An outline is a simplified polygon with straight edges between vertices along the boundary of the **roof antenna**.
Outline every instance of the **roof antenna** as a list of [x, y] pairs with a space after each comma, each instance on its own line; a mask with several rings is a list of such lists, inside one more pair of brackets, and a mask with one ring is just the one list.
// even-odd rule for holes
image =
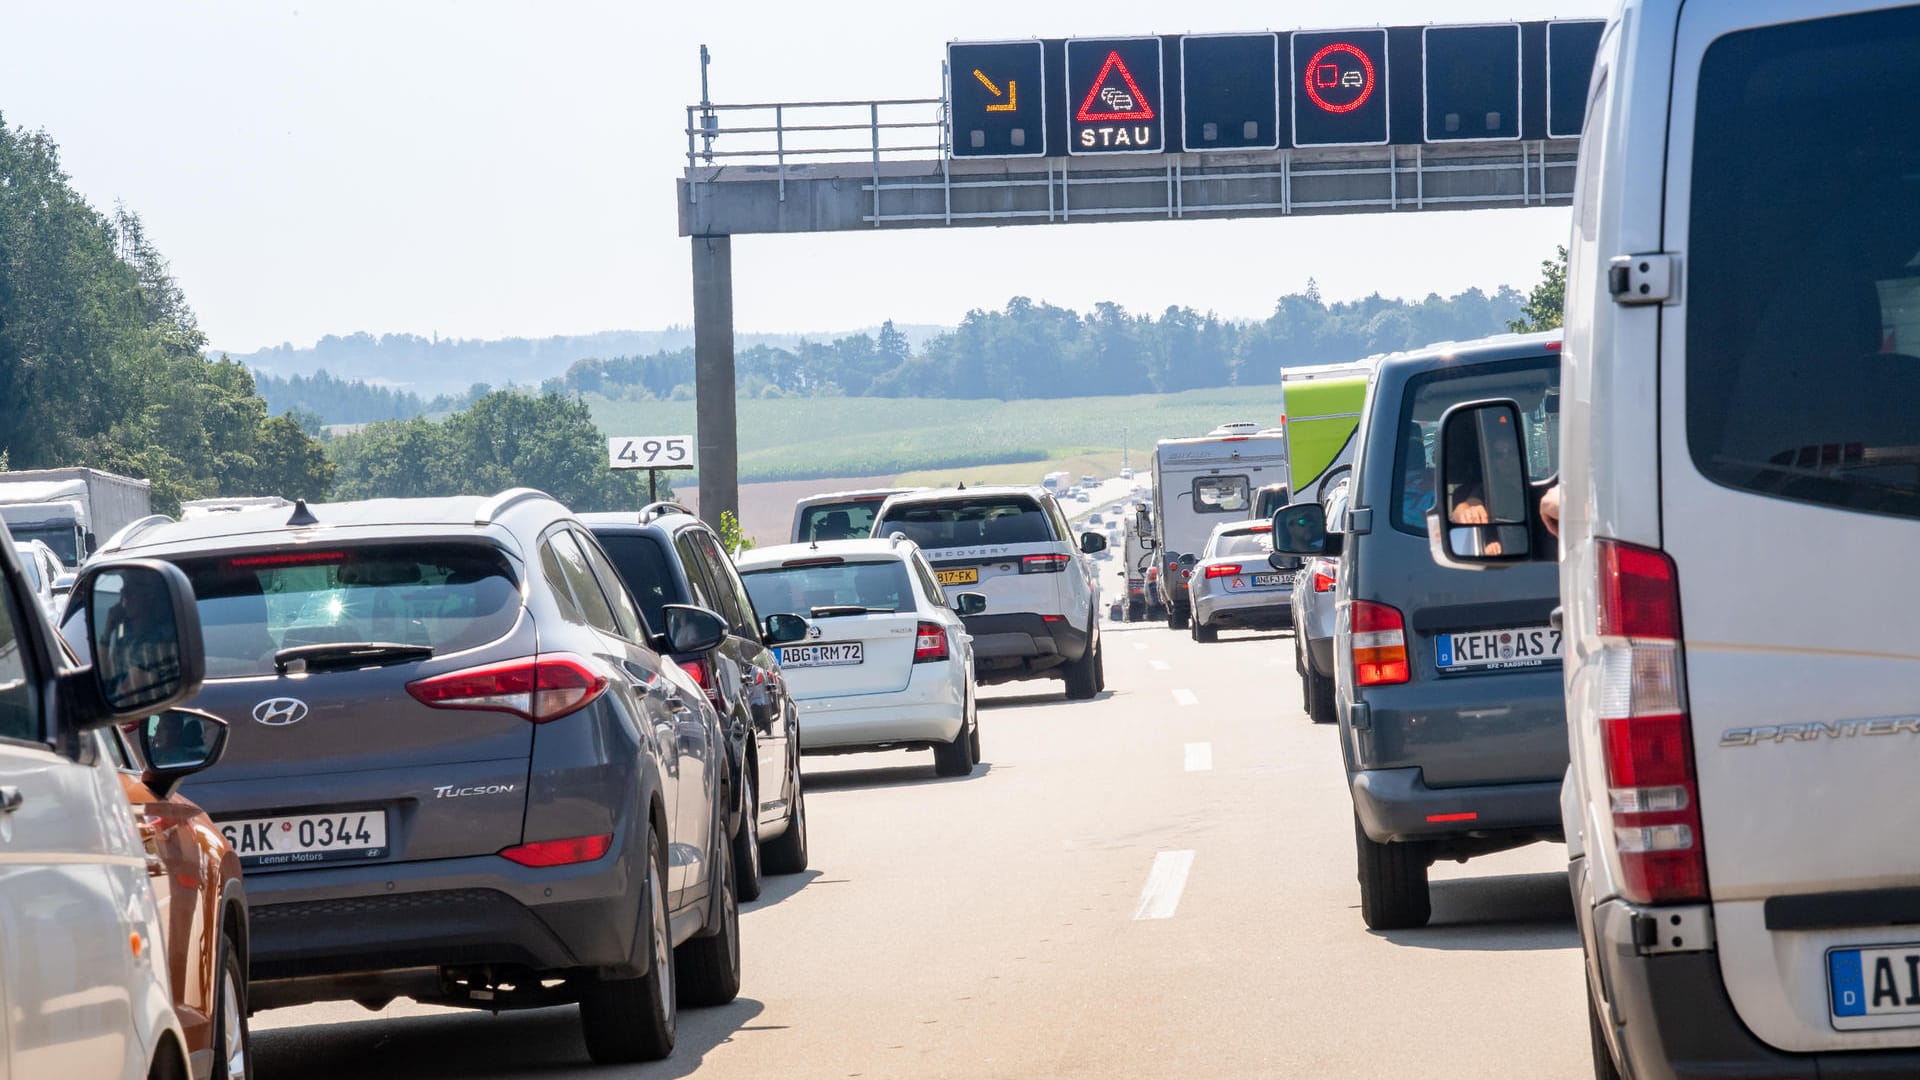
[[287, 527], [300, 527], [311, 526], [319, 524], [318, 520], [309, 509], [304, 499], [296, 499], [293, 512], [286, 523]]
[[957, 490], [966, 490], [965, 485], [963, 480], [957, 486]]

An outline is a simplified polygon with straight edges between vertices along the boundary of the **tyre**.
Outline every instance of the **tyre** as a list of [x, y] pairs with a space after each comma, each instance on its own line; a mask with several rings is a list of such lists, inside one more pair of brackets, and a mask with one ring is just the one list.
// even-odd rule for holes
[[664, 838], [655, 837], [649, 828], [646, 838], [650, 851], [643, 888], [648, 911], [648, 971], [637, 978], [595, 980], [585, 988], [579, 1006], [584, 1038], [591, 1060], [602, 1065], [658, 1060], [672, 1054], [677, 1026], [676, 968], [667, 924], [665, 880], [667, 867]]
[[969, 736], [973, 758], [977, 765], [980, 760], [980, 737], [976, 710], [972, 723]]
[[[743, 821], [731, 845], [736, 893], [740, 900], [751, 901], [758, 898], [762, 891], [762, 856], [759, 837], [757, 791], [753, 783], [751, 771], [743, 772]], [[747, 748], [749, 756], [756, 752], [751, 745]]]
[[1367, 927], [1376, 930], [1411, 929], [1426, 925], [1431, 915], [1428, 881], [1428, 861], [1424, 846], [1417, 843], [1376, 843], [1367, 836], [1356, 815], [1355, 828], [1362, 915]]
[[214, 1007], [213, 1054], [213, 1080], [252, 1080], [247, 1002], [247, 977], [239, 948], [232, 935], [222, 934], [218, 978]]
[[1588, 985], [1588, 995], [1589, 1026], [1594, 1080], [1623, 1080], [1623, 1074], [1616, 1064], [1607, 1043], [1598, 1005], [1594, 998], [1591, 985]]
[[1129, 604], [1127, 614], [1127, 622], [1138, 622], [1143, 620], [1146, 616], [1146, 609], [1144, 603], [1134, 602]]
[[1201, 643], [1213, 643], [1218, 641], [1219, 632], [1217, 628], [1203, 623], [1196, 616], [1192, 623], [1192, 635], [1195, 641]]
[[1332, 677], [1319, 675], [1310, 669], [1302, 679], [1307, 700], [1306, 707], [1310, 720], [1317, 724], [1328, 724], [1337, 722], [1335, 695], [1335, 683]]
[[762, 846], [762, 862], [765, 872], [780, 875], [801, 873], [807, 869], [809, 860], [804, 790], [796, 764], [794, 772], [795, 782], [793, 800], [790, 805], [788, 826], [784, 832]]
[[1169, 627], [1177, 631], [1189, 628], [1190, 612], [1177, 606], [1167, 608]]
[[[732, 859], [722, 857], [713, 859], [716, 876], [713, 884], [720, 892], [716, 923], [674, 951], [674, 964], [680, 1005], [684, 1007], [707, 1007], [727, 1004], [738, 996], [741, 982], [741, 961], [738, 902]], [[723, 838], [716, 846], [720, 855], [729, 846]]]
[[1063, 669], [1066, 687], [1067, 700], [1090, 700], [1099, 693], [1099, 673], [1101, 645], [1096, 634], [1091, 640], [1088, 648], [1080, 659], [1069, 664]]
[[971, 775], [976, 761], [976, 741], [969, 729], [973, 726], [964, 719], [962, 729], [950, 743], [934, 746], [936, 774], [941, 777], [961, 777]]

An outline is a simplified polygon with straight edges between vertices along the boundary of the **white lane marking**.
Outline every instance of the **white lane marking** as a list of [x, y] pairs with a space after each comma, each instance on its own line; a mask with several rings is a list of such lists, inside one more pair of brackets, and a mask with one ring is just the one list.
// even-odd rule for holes
[[1143, 641], [1136, 641], [1132, 643], [1134, 648], [1137, 650], [1145, 651], [1149, 646]]
[[1185, 770], [1189, 772], [1208, 771], [1212, 769], [1213, 762], [1211, 744], [1204, 742], [1184, 744]]
[[1189, 874], [1195, 853], [1191, 850], [1161, 851], [1156, 854], [1133, 916], [1134, 920], [1167, 919], [1175, 914]]
[[1154, 670], [1163, 671], [1170, 670], [1170, 664], [1163, 660], [1153, 659], [1149, 661], [1149, 666]]
[[1184, 688], [1177, 688], [1172, 690], [1172, 694], [1177, 704], [1183, 706], [1192, 706], [1198, 704], [1198, 698], [1192, 691]]

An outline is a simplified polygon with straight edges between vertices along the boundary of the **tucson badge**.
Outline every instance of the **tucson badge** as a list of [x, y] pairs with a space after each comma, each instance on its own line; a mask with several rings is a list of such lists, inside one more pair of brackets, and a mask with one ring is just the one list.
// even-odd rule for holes
[[299, 722], [308, 715], [309, 707], [305, 702], [298, 699], [287, 697], [280, 697], [261, 701], [253, 709], [252, 716], [258, 723], [269, 726], [285, 726]]

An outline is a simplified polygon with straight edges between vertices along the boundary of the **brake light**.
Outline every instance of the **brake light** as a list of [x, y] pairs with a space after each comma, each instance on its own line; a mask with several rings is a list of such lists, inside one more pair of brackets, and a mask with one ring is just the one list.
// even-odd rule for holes
[[717, 684], [714, 678], [710, 662], [704, 658], [682, 661], [679, 665], [694, 681], [701, 689], [711, 704], [718, 708], [721, 704]]
[[608, 834], [528, 843], [507, 848], [497, 852], [500, 856], [523, 866], [541, 868], [595, 861], [605, 855], [610, 848], [612, 836]]
[[1242, 567], [1238, 564], [1215, 564], [1207, 567], [1203, 575], [1208, 579], [1238, 575], [1242, 573]]
[[345, 553], [338, 551], [297, 551], [253, 556], [239, 556], [228, 560], [228, 566], [234, 568], [267, 568], [340, 562], [346, 559]]
[[1599, 710], [1611, 816], [1621, 865], [1621, 891], [1626, 898], [1637, 903], [1702, 902], [1708, 897], [1690, 717], [1684, 705], [1677, 580], [1673, 564], [1663, 553], [1604, 539], [1596, 542], [1599, 567], [1597, 624], [1602, 641], [1595, 655], [1599, 676]]
[[1410, 674], [1402, 613], [1392, 606], [1366, 601], [1353, 601], [1350, 608], [1351, 640], [1356, 684], [1364, 686], [1408, 683]]
[[1064, 572], [1070, 560], [1070, 556], [1063, 554], [1024, 555], [1021, 560], [1021, 574]]
[[1323, 568], [1315, 568], [1311, 580], [1313, 592], [1322, 593], [1333, 591], [1337, 585], [1336, 570], [1330, 567]]
[[917, 664], [945, 660], [949, 659], [948, 638], [945, 628], [935, 623], [922, 621], [918, 625], [913, 663]]
[[507, 712], [539, 724], [550, 721], [582, 709], [606, 691], [608, 680], [582, 658], [568, 653], [534, 656], [430, 677], [407, 684], [407, 690], [415, 699], [431, 707]]

